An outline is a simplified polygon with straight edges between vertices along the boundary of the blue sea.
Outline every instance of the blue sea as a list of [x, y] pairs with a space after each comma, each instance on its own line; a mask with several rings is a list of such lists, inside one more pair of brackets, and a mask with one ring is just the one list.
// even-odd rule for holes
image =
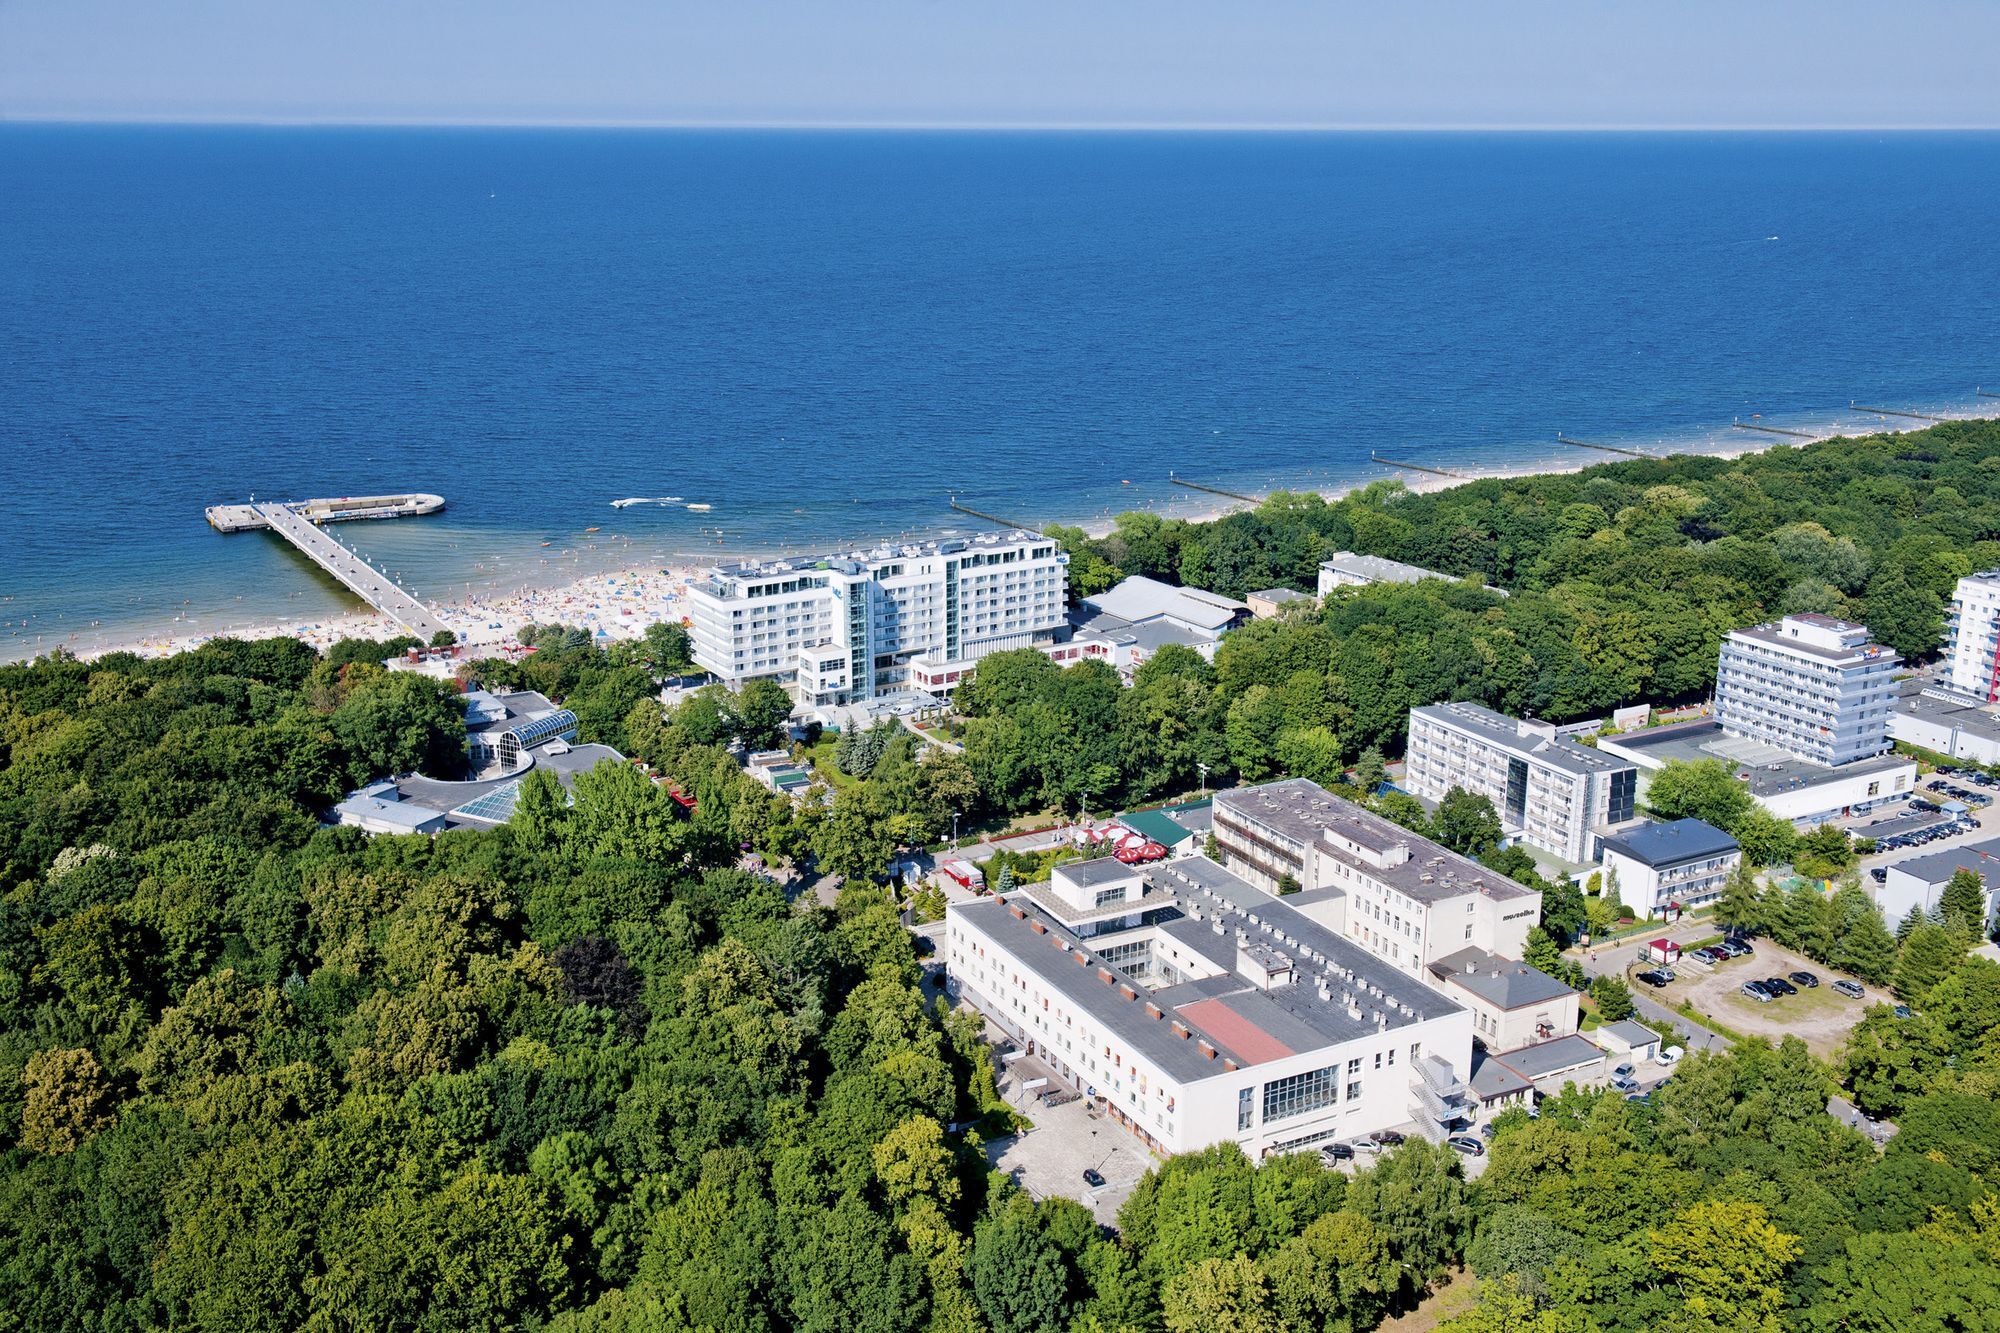
[[[947, 500], [1028, 522], [1091, 520], [1125, 508], [1207, 507], [1168, 474], [1234, 489], [1338, 485], [1387, 474], [1370, 452], [1464, 471], [1581, 459], [1554, 435], [1655, 447], [1741, 447], [1736, 418], [1814, 429], [1881, 426], [1850, 402], [1963, 415], [2000, 379], [1992, 268], [2000, 243], [2000, 137], [1989, 135], [842, 133], [2, 126], [0, 147], [0, 655], [129, 638], [139, 631], [315, 620], [354, 604], [269, 535], [218, 536], [201, 516], [216, 501], [430, 490], [449, 499], [440, 517], [339, 530], [424, 596], [562, 580], [586, 570], [972, 526]], [[669, 495], [713, 507], [611, 506], [617, 497]]]

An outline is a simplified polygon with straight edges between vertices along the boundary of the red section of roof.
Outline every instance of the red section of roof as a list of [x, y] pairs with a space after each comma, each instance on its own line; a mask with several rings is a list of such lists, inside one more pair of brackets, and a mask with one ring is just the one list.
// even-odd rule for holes
[[1236, 1012], [1222, 1000], [1212, 998], [1177, 1007], [1177, 1012], [1220, 1043], [1227, 1052], [1250, 1064], [1272, 1061], [1293, 1055], [1295, 1051]]

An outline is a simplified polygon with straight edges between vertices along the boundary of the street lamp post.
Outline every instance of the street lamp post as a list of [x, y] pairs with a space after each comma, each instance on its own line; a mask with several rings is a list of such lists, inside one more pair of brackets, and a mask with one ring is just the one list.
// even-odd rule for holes
[[1198, 772], [1200, 779], [1200, 795], [1205, 798], [1206, 796], [1206, 774], [1208, 770], [1208, 765], [1204, 762], [1197, 761], [1197, 766]]
[[960, 811], [954, 810], [952, 814], [953, 827], [952, 834], [952, 846], [955, 851], [958, 846], [958, 830], [960, 815]]

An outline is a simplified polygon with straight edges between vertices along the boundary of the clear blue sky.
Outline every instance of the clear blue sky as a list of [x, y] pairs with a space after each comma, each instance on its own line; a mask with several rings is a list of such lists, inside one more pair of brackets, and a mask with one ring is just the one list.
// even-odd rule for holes
[[554, 122], [1691, 126], [2000, 126], [2000, 0], [702, 0], [0, 0], [0, 117]]

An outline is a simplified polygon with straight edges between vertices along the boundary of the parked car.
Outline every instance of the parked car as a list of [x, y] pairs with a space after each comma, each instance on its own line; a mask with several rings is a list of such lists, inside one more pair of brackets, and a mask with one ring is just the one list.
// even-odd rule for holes
[[1746, 942], [1740, 939], [1726, 939], [1718, 947], [1730, 958], [1735, 958], [1753, 955], [1755, 950]]
[[1354, 1140], [1350, 1146], [1356, 1152], [1375, 1154], [1383, 1151], [1384, 1145], [1371, 1138]]
[[1106, 1183], [1105, 1178], [1094, 1168], [1085, 1168], [1082, 1173], [1082, 1177], [1087, 1185], [1092, 1188], [1102, 1188]]
[[1495, 1135], [1495, 1127], [1490, 1121], [1480, 1126], [1479, 1130], [1479, 1134], [1482, 1139], [1491, 1141]]
[[1628, 1096], [1639, 1091], [1639, 1085], [1635, 1079], [1628, 1078], [1615, 1078], [1611, 1081], [1610, 1085], [1613, 1090]]
[[1842, 978], [1832, 983], [1831, 989], [1842, 996], [1853, 999], [1860, 999], [1865, 997], [1865, 989], [1859, 984]]
[[1685, 1049], [1679, 1046], [1666, 1046], [1661, 1049], [1657, 1058], [1660, 1065], [1671, 1066], [1676, 1064], [1685, 1056]]
[[1809, 989], [1818, 987], [1820, 983], [1816, 975], [1808, 971], [1801, 970], [1789, 973], [1789, 980], [1797, 986]]
[[1658, 969], [1650, 969], [1636, 974], [1636, 979], [1655, 988], [1661, 988], [1666, 986], [1672, 978], [1670, 974]]
[[1614, 1081], [1630, 1080], [1634, 1079], [1636, 1072], [1635, 1068], [1630, 1062], [1618, 1064], [1613, 1070], [1612, 1074]]
[[1778, 977], [1766, 978], [1763, 985], [1775, 994], [1780, 996], [1793, 995], [1797, 993], [1797, 988], [1784, 978]]
[[1468, 1135], [1451, 1136], [1447, 1141], [1450, 1146], [1462, 1154], [1474, 1157], [1483, 1156], [1486, 1150], [1484, 1145], [1478, 1138]]
[[1741, 993], [1761, 1003], [1770, 1002], [1774, 997], [1773, 993], [1760, 982], [1754, 980], [1743, 983], [1740, 989]]
[[1894, 1007], [1893, 1012], [1898, 1019], [1908, 1019], [1913, 1017], [1913, 1011], [1905, 1004], [1898, 1003]]
[[1353, 1160], [1355, 1156], [1354, 1148], [1348, 1144], [1340, 1143], [1332, 1143], [1321, 1148], [1320, 1155], [1330, 1163]]
[[1402, 1133], [1391, 1130], [1379, 1130], [1374, 1132], [1368, 1137], [1377, 1144], [1394, 1147], [1405, 1143], [1405, 1137]]

